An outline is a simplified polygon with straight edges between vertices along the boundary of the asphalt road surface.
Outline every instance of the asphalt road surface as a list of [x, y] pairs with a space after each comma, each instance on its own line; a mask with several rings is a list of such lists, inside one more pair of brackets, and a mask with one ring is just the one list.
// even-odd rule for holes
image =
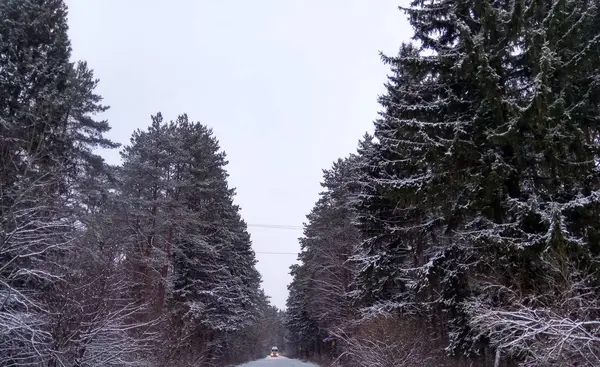
[[291, 359], [281, 356], [277, 357], [267, 357], [264, 359], [250, 362], [236, 367], [319, 367], [313, 364], [307, 363], [297, 360]]

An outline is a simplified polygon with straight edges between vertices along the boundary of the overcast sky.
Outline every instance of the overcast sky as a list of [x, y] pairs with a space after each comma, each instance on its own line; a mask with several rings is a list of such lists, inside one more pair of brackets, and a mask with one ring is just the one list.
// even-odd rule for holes
[[[149, 126], [151, 114], [161, 111], [167, 121], [185, 112], [191, 119], [212, 127], [229, 159], [230, 185], [237, 189], [236, 203], [240, 205], [252, 237], [265, 290], [277, 307], [285, 308], [290, 265], [295, 262], [302, 230], [253, 227], [257, 224], [301, 226], [318, 197], [322, 170], [331, 166], [333, 161], [354, 151], [358, 140], [366, 131], [370, 131], [378, 110], [377, 95], [382, 93], [387, 69], [380, 61], [378, 50], [392, 55], [411, 34], [404, 16], [397, 8], [403, 1], [396, 0], [67, 0], [74, 59], [86, 60], [100, 80], [98, 91], [111, 108], [105, 115], [113, 127], [109, 137], [126, 145], [133, 130]], [[109, 163], [120, 163], [117, 150], [103, 154]]]

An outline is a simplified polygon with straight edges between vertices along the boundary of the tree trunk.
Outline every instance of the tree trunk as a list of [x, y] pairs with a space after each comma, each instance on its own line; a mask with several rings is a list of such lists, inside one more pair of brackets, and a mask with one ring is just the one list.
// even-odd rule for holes
[[165, 302], [166, 287], [167, 281], [169, 264], [171, 257], [172, 249], [173, 229], [174, 228], [170, 227], [168, 232], [167, 239], [165, 246], [165, 257], [163, 266], [161, 270], [162, 281], [159, 286], [158, 309], [161, 310], [163, 309]]

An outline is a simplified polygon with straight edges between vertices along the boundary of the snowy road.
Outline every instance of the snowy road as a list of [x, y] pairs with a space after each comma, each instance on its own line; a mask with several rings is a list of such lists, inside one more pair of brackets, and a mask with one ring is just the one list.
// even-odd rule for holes
[[318, 367], [318, 366], [300, 361], [286, 358], [286, 357], [281, 356], [274, 358], [268, 357], [264, 359], [250, 362], [236, 367]]

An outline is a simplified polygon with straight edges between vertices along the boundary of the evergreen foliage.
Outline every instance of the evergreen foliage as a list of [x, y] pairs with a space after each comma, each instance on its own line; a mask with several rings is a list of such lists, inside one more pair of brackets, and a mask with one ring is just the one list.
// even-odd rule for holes
[[[67, 10], [62, 0], [1, 0], [0, 5], [0, 362], [4, 366], [220, 366], [256, 358], [257, 352], [280, 333], [281, 315], [274, 311], [260, 288], [260, 279], [249, 233], [234, 201], [234, 190], [228, 186], [225, 155], [211, 129], [182, 115], [167, 124], [158, 113], [146, 131], [136, 131], [122, 152], [123, 166], [108, 167], [94, 151], [98, 148], [116, 148], [120, 146], [105, 137], [111, 126], [96, 116], [106, 110], [95, 90], [98, 82], [85, 62], [72, 62], [70, 42], [67, 33]], [[270, 320], [271, 328], [259, 333], [266, 317]]]
[[[598, 68], [599, 36], [593, 24], [598, 21], [599, 8], [584, 0], [522, 1], [416, 1], [402, 9], [414, 29], [413, 41], [402, 45], [397, 56], [381, 56], [391, 70], [386, 86], [387, 92], [379, 98], [382, 109], [375, 125], [374, 140], [361, 142], [359, 149], [359, 173], [351, 173], [358, 189], [353, 205], [362, 240], [350, 260], [354, 277], [346, 295], [355, 302], [344, 332], [332, 332], [355, 348], [361, 344], [361, 332], [351, 324], [378, 325], [379, 317], [392, 317], [408, 324], [414, 320], [421, 326], [421, 337], [444, 341], [438, 346], [460, 361], [499, 366], [502, 362], [528, 365], [598, 364], [599, 335], [593, 325], [598, 315], [598, 180]], [[295, 271], [289, 300], [295, 301], [311, 294], [311, 283], [319, 278]], [[329, 269], [333, 262], [321, 258], [312, 264], [305, 253], [302, 267]], [[333, 228], [309, 234], [319, 239]], [[313, 321], [319, 312], [308, 312], [303, 319]]]

